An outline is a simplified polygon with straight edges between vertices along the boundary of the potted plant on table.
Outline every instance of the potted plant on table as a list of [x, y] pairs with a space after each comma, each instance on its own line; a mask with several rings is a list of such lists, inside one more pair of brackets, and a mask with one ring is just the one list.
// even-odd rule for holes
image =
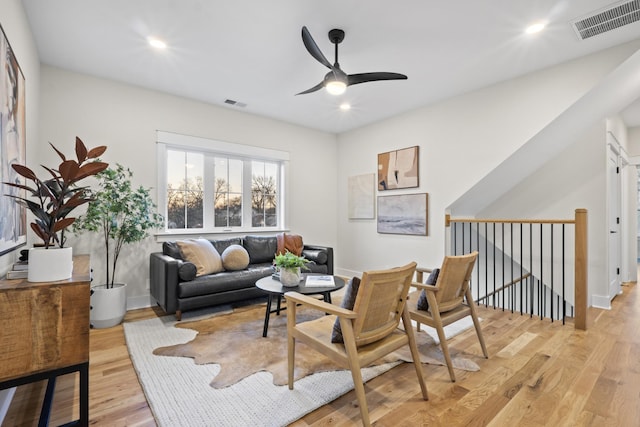
[[114, 326], [121, 322], [126, 312], [126, 284], [116, 282], [116, 274], [119, 258], [124, 244], [139, 242], [148, 236], [150, 230], [162, 226], [162, 216], [156, 212], [156, 206], [150, 196], [150, 189], [141, 187], [134, 189], [131, 182], [132, 171], [117, 163], [115, 168], [106, 169], [97, 175], [99, 189], [93, 193], [93, 200], [89, 203], [86, 214], [78, 218], [74, 225], [74, 231], [89, 231], [101, 233], [105, 252], [104, 264], [105, 270], [105, 283], [92, 287], [91, 306], [91, 324], [98, 329]]
[[62, 160], [57, 169], [41, 165], [47, 171], [47, 178], [41, 178], [31, 169], [23, 165], [15, 164], [10, 165], [19, 175], [32, 182], [32, 186], [25, 184], [9, 182], [3, 184], [26, 191], [35, 201], [19, 195], [6, 195], [31, 211], [35, 219], [30, 225], [32, 230], [44, 243], [29, 250], [28, 280], [34, 282], [55, 281], [69, 278], [72, 274], [72, 248], [64, 247], [65, 241], [64, 232], [76, 219], [68, 216], [75, 208], [91, 201], [90, 189], [77, 185], [81, 180], [99, 173], [107, 168], [108, 164], [96, 159], [106, 151], [107, 146], [98, 146], [88, 151], [82, 140], [76, 136], [75, 148], [76, 160], [69, 159], [50, 142], [50, 145]]
[[285, 286], [291, 287], [298, 286], [301, 279], [301, 267], [306, 269], [306, 265], [309, 261], [304, 257], [295, 255], [287, 250], [284, 254], [277, 254], [274, 260], [274, 264], [279, 270], [280, 278], [280, 282]]

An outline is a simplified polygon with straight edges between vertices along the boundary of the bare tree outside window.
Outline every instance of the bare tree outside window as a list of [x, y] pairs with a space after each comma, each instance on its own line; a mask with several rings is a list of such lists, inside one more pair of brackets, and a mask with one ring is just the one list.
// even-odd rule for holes
[[214, 227], [242, 227], [242, 176], [243, 164], [241, 160], [216, 157], [215, 162], [214, 214]]
[[161, 176], [166, 176], [166, 184], [161, 185], [165, 207], [166, 229], [177, 230], [200, 229], [204, 232], [219, 232], [223, 229], [227, 231], [267, 227], [278, 227], [281, 208], [281, 184], [283, 169], [283, 162], [279, 160], [254, 159], [240, 155], [236, 156], [194, 148], [190, 150], [167, 146], [164, 151], [166, 161]]
[[277, 226], [277, 165], [271, 163], [254, 161], [252, 164], [252, 186], [251, 191], [252, 213], [252, 227]]
[[203, 209], [203, 154], [169, 150], [167, 158], [167, 169], [169, 180], [167, 187], [167, 212], [166, 216], [167, 228], [172, 229], [203, 228], [204, 224]]

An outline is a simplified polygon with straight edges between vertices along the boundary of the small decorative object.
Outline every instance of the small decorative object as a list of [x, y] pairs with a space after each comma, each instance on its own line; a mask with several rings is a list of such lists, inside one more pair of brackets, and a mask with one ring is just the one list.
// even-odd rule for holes
[[286, 250], [285, 254], [277, 254], [274, 260], [274, 265], [279, 269], [280, 275], [280, 280], [283, 286], [292, 287], [298, 286], [301, 280], [301, 267], [306, 269], [306, 265], [309, 261], [305, 258], [301, 256], [298, 256]]
[[424, 236], [428, 235], [427, 218], [428, 193], [421, 193], [419, 194], [396, 195], [390, 196], [378, 196], [378, 212], [377, 231], [380, 233], [414, 235], [420, 235]]
[[415, 146], [399, 150], [378, 154], [378, 190], [381, 191], [387, 190], [418, 187], [419, 185], [419, 147]]
[[[72, 276], [72, 248], [64, 248], [65, 239], [64, 234], [65, 229], [75, 222], [75, 218], [68, 216], [75, 208], [92, 200], [86, 187], [77, 186], [81, 180], [99, 173], [108, 167], [107, 163], [102, 162], [96, 159], [105, 152], [107, 146], [101, 146], [88, 150], [80, 138], [76, 137], [75, 151], [77, 160], [69, 159], [52, 144], [50, 145], [62, 160], [57, 169], [43, 166], [47, 173], [47, 179], [40, 178], [28, 167], [12, 163], [13, 170], [26, 179], [33, 182], [33, 186], [25, 185], [12, 182], [3, 182], [8, 186], [25, 190], [35, 201], [19, 195], [9, 194], [18, 204], [27, 208], [34, 214], [35, 220], [30, 225], [35, 234], [43, 241], [43, 246], [30, 249], [28, 280], [37, 282], [63, 280]], [[62, 251], [56, 253], [50, 252], [50, 246]]]
[[[116, 163], [116, 167], [103, 170], [97, 176], [99, 189], [91, 193], [92, 197], [85, 214], [78, 218], [74, 225], [74, 232], [85, 230], [99, 232], [104, 239], [105, 257], [105, 282], [92, 288], [93, 292], [91, 299], [91, 321], [94, 327], [98, 328], [115, 326], [121, 322], [126, 312], [126, 283], [115, 283], [116, 269], [121, 250], [125, 243], [136, 243], [147, 237], [149, 230], [162, 226], [162, 216], [156, 212], [156, 206], [150, 196], [150, 190], [142, 187], [134, 189], [131, 183], [132, 172], [121, 165]], [[109, 307], [101, 307], [104, 301]]]

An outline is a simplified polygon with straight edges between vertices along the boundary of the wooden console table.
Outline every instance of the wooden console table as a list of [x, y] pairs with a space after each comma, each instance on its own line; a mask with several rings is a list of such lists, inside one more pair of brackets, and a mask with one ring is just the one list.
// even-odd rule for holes
[[88, 411], [90, 302], [90, 287], [91, 279], [89, 255], [74, 256], [73, 276], [69, 279], [55, 282], [32, 283], [25, 279], [7, 280], [0, 280], [0, 318], [2, 322], [0, 329], [0, 342], [2, 346], [0, 353], [0, 390], [46, 379], [48, 383], [40, 417], [40, 426], [47, 425], [57, 376], [79, 371], [79, 419], [67, 425], [87, 426], [89, 421]]

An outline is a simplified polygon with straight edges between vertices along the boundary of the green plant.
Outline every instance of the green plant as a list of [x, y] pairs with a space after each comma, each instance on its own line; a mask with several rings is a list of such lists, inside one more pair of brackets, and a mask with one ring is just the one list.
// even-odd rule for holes
[[156, 206], [150, 196], [150, 190], [141, 187], [134, 189], [131, 183], [132, 171], [117, 163], [115, 168], [106, 169], [97, 175], [99, 189], [93, 193], [93, 200], [89, 203], [86, 214], [78, 218], [74, 226], [74, 231], [78, 232], [83, 230], [102, 233], [105, 248], [106, 284], [109, 289], [114, 286], [117, 264], [123, 244], [139, 242], [148, 236], [148, 231], [159, 227], [163, 224], [161, 215], [156, 212]]
[[76, 207], [91, 201], [90, 192], [87, 187], [77, 187], [78, 182], [85, 178], [95, 175], [106, 169], [109, 165], [96, 159], [106, 151], [107, 146], [101, 146], [88, 150], [80, 138], [76, 137], [75, 150], [77, 160], [69, 159], [53, 145], [49, 143], [62, 160], [57, 169], [41, 165], [52, 177], [48, 179], [41, 179], [28, 167], [17, 164], [12, 164], [12, 168], [21, 176], [33, 182], [34, 186], [30, 186], [11, 182], [4, 182], [4, 184], [27, 191], [36, 201], [15, 195], [7, 195], [32, 212], [36, 219], [30, 225], [35, 234], [43, 241], [46, 248], [55, 244], [62, 248], [65, 242], [64, 230], [74, 223], [76, 219], [68, 216]]
[[311, 262], [304, 257], [295, 255], [287, 250], [284, 254], [279, 254], [275, 256], [274, 263], [276, 267], [286, 269], [294, 269], [299, 267], [307, 269], [306, 264]]

